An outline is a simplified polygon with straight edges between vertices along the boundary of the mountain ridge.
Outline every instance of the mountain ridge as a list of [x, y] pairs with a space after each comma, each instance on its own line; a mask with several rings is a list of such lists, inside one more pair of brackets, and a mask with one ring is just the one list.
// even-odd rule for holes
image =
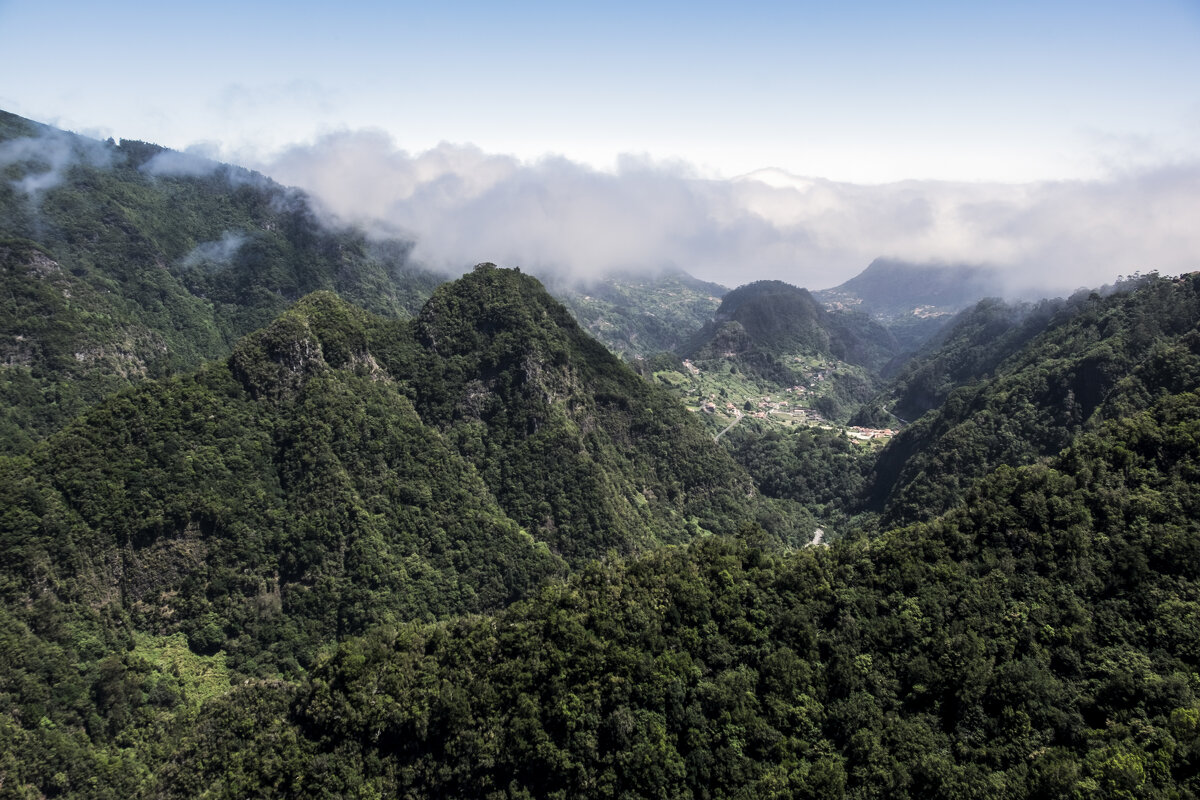
[[0, 161], [5, 179], [0, 182], [0, 283], [8, 300], [0, 344], [10, 363], [0, 379], [0, 452], [15, 452], [27, 447], [113, 390], [151, 376], [174, 374], [226, 355], [237, 338], [265, 325], [303, 294], [330, 288], [376, 312], [407, 317], [442, 279], [409, 264], [410, 242], [376, 242], [351, 229], [329, 229], [319, 222], [306, 196], [250, 171], [197, 158], [133, 140], [100, 142], [0, 112]]
[[1006, 295], [1002, 273], [996, 268], [974, 265], [931, 263], [917, 263], [888, 258], [876, 258], [860, 273], [837, 286], [815, 292], [816, 296], [828, 305], [857, 307], [869, 314], [884, 319], [912, 316], [938, 316], [956, 312], [986, 297]]

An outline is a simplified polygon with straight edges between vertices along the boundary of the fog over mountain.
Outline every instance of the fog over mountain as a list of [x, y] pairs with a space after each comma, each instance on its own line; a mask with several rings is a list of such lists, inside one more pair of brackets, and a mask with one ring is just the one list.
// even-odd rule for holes
[[[1200, 216], [1200, 164], [1190, 162], [1112, 170], [1106, 179], [1013, 183], [914, 180], [881, 184], [853, 184], [765, 169], [730, 179], [706, 177], [684, 161], [664, 162], [627, 154], [610, 172], [551, 155], [532, 162], [448, 142], [418, 154], [400, 150], [384, 132], [364, 130], [328, 134], [314, 143], [290, 147], [269, 158], [240, 157], [211, 144], [187, 152], [163, 151], [142, 167], [148, 174], [170, 176], [224, 171], [235, 183], [262, 180], [249, 170], [223, 168], [216, 157], [258, 170], [283, 183], [308, 190], [331, 219], [361, 225], [374, 234], [415, 238], [414, 258], [430, 267], [455, 274], [480, 261], [518, 265], [543, 275], [580, 278], [675, 268], [730, 287], [768, 277], [815, 289], [838, 285], [881, 256], [916, 263], [988, 265], [1007, 274], [1009, 294], [1050, 294], [1109, 283], [1118, 275], [1152, 271], [1173, 274], [1200, 269], [1200, 229], [1189, 223]], [[0, 167], [28, 159], [44, 165], [16, 185], [33, 202], [75, 162], [102, 167], [106, 152], [101, 142], [48, 129], [39, 136], [9, 141], [0, 146]]]
[[1116, 275], [1155, 270], [1171, 274], [1200, 268], [1200, 230], [1188, 222], [1200, 216], [1200, 165], [1189, 163], [1112, 171], [1106, 179], [1007, 184], [915, 180], [873, 185], [852, 184], [764, 169], [729, 180], [704, 177], [686, 163], [624, 156], [610, 173], [552, 155], [531, 163], [466, 145], [444, 143], [426, 152], [410, 153], [398, 148], [385, 132], [365, 130], [333, 133], [249, 166], [312, 192], [330, 214], [388, 234], [403, 233], [417, 238], [415, 256], [430, 266], [457, 270], [483, 259], [588, 278], [614, 270], [676, 268], [731, 286], [753, 279], [775, 278], [814, 288], [833, 287], [881, 256], [912, 261], [995, 265], [1008, 273], [1011, 289], [1060, 292], [1110, 282]]

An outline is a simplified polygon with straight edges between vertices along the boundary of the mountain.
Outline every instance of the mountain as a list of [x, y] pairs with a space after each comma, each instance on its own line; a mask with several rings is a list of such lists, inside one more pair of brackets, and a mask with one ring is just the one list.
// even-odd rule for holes
[[881, 258], [875, 260], [862, 272], [839, 286], [815, 292], [815, 296], [827, 307], [834, 310], [856, 310], [884, 325], [895, 338], [901, 351], [914, 351], [933, 335], [956, 313], [985, 298], [1006, 296], [1002, 273], [995, 268], [967, 265], [923, 264]]
[[883, 363], [891, 356], [893, 341], [887, 331], [857, 315], [833, 313], [825, 310], [808, 291], [780, 281], [758, 281], [737, 288], [725, 295], [713, 318], [682, 351], [684, 355], [697, 358], [709, 357], [717, 351], [772, 356], [799, 353], [808, 353], [833, 357], [856, 365], [871, 366]]
[[238, 669], [254, 673], [265, 665], [309, 663], [320, 643], [392, 619], [420, 619], [485, 610], [509, 603], [572, 562], [693, 538], [703, 530], [732, 533], [756, 512], [751, 480], [665, 392], [647, 384], [582, 330], [536, 281], [519, 273], [484, 266], [437, 291], [412, 322], [373, 316], [326, 292], [306, 297], [262, 330], [240, 340], [227, 360], [178, 377], [148, 381], [112, 396], [22, 457], [5, 461], [5, 562], [13, 578], [8, 601], [111, 608], [137, 630], [166, 636], [181, 631], [199, 652], [223, 650]]
[[[980, 325], [1004, 310], [984, 305], [963, 320], [959, 336], [951, 336], [941, 355], [925, 360], [926, 365], [962, 363], [971, 367], [963, 376], [967, 379], [945, 395], [945, 401], [903, 430], [879, 456], [870, 493], [871, 502], [893, 522], [930, 518], [958, 503], [972, 484], [1003, 464], [1017, 466], [1058, 452], [1083, 430], [1145, 408], [1160, 393], [1185, 391], [1194, 385], [1200, 351], [1200, 274], [1173, 278], [1150, 276], [1127, 281], [1109, 295], [1081, 292], [1066, 302], [1043, 304], [1000, 325], [999, 337], [979, 336]], [[914, 376], [937, 374], [937, 369], [914, 372]]]
[[[135, 142], [97, 142], [0, 116], [0, 262], [7, 291], [0, 301], [7, 454], [0, 455], [0, 797], [896, 797], [1197, 797], [1200, 780], [1200, 275], [1138, 277], [1107, 290], [1029, 305], [986, 300], [967, 308], [905, 367], [887, 360], [911, 349], [864, 312], [829, 311], [799, 288], [767, 281], [727, 293], [686, 360], [670, 355], [636, 360], [646, 381], [597, 341], [531, 276], [487, 264], [436, 288], [408, 264], [404, 243], [379, 244], [320, 224], [302, 197], [245, 172]], [[856, 438], [798, 403], [845, 414], [862, 396], [913, 421], [887, 444]], [[650, 309], [673, 302], [648, 283]]]
[[880, 258], [875, 260], [862, 272], [836, 287], [815, 292], [816, 297], [828, 306], [839, 308], [855, 308], [880, 319], [894, 319], [912, 316], [931, 317], [954, 313], [986, 297], [1004, 295], [1002, 272], [994, 268], [966, 265], [920, 264], [891, 259]]
[[779, 281], [759, 281], [735, 288], [724, 297], [713, 319], [686, 350], [685, 355], [699, 355], [705, 346], [710, 350], [719, 345], [712, 342], [720, 336], [724, 344], [733, 345], [739, 342], [738, 351], [755, 347], [766, 353], [780, 353], [794, 351], [830, 352], [830, 335], [823, 310], [807, 291]]
[[712, 317], [727, 289], [717, 284], [698, 280], [680, 270], [647, 276], [619, 275], [588, 283], [579, 283], [557, 279], [546, 280], [547, 289], [561, 302], [569, 308], [581, 326], [615, 353], [626, 358], [644, 357], [675, 350], [681, 346]]
[[757, 281], [730, 291], [723, 298], [715, 316], [678, 352], [701, 370], [716, 373], [732, 372], [751, 380], [750, 395], [800, 384], [813, 389], [811, 402], [829, 417], [839, 416], [871, 395], [874, 372], [895, 355], [895, 340], [883, 327], [858, 313], [826, 311], [808, 291], [780, 281]]
[[236, 669], [252, 674], [311, 662], [323, 642], [392, 619], [417, 619], [495, 608], [521, 595], [564, 566], [506, 515], [475, 469], [442, 435], [422, 422], [403, 387], [373, 356], [404, 336], [402, 324], [368, 316], [327, 293], [305, 298], [266, 329], [240, 341], [230, 359], [178, 377], [146, 381], [109, 398], [23, 457], [4, 461], [6, 598], [12, 609], [27, 601], [39, 607], [39, 625], [71, 615], [80, 606], [118, 615], [134, 630], [159, 635], [181, 632], [198, 653], [223, 651]]
[[[1200, 587], [1200, 496], [1192, 479], [1200, 467], [1200, 395], [1185, 391], [1160, 395], [1144, 410], [1098, 426], [1046, 463], [998, 471], [957, 509], [934, 522], [886, 532], [870, 541], [777, 554], [716, 537], [638, 558], [593, 564], [567, 581], [493, 615], [424, 626], [389, 627], [343, 642], [296, 685], [267, 682], [237, 687], [205, 704], [187, 726], [174, 729], [170, 760], [137, 784], [127, 768], [119, 777], [145, 796], [350, 794], [365, 796], [646, 796], [955, 797], [1190, 796], [1199, 790], [1196, 592]], [[105, 762], [74, 767], [83, 778]]]
[[423, 419], [442, 428], [476, 464], [512, 516], [568, 558], [595, 556], [614, 546], [621, 550], [656, 541], [679, 541], [703, 529], [733, 531], [745, 516], [754, 491], [747, 475], [712, 443], [694, 418], [666, 392], [645, 382], [576, 324], [569, 313], [531, 277], [482, 264], [462, 279], [439, 288], [414, 322], [416, 337], [425, 350], [423, 383], [414, 400]]
[[409, 242], [368, 240], [361, 232], [323, 225], [303, 193], [280, 186], [256, 173], [136, 141], [101, 142], [0, 113], [0, 292], [4, 305], [0, 321], [0, 452], [19, 452], [56, 429], [108, 393], [150, 377], [176, 374], [225, 355], [240, 337], [266, 324], [299, 298], [316, 290], [333, 290], [376, 313], [400, 317], [413, 313], [442, 279], [408, 263]]
[[1015, 304], [992, 298], [981, 301], [975, 306], [960, 313], [927, 342], [891, 376], [881, 394], [864, 404], [857, 416], [860, 424], [887, 426], [907, 423], [940, 406], [954, 389], [989, 377], [1000, 363], [1017, 352], [1046, 328], [1060, 311], [1070, 315], [1079, 305], [1059, 299]]

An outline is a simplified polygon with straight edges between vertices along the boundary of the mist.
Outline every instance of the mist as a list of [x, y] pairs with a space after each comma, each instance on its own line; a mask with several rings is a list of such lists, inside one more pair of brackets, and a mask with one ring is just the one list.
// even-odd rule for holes
[[139, 168], [142, 173], [158, 177], [205, 177], [215, 173], [223, 167], [220, 162], [196, 151], [190, 149], [185, 151], [164, 150], [150, 158]]
[[43, 193], [60, 185], [71, 167], [77, 164], [99, 167], [111, 166], [114, 152], [108, 143], [47, 128], [36, 136], [22, 137], [0, 142], [0, 170], [15, 165], [25, 165], [22, 177], [9, 181], [12, 187], [35, 203], [39, 202]]
[[218, 160], [218, 149], [215, 144], [194, 145], [183, 151], [163, 150], [146, 161], [139, 167], [139, 171], [146, 175], [156, 178], [204, 178], [217, 177], [233, 188], [245, 185], [258, 186], [265, 185], [267, 181], [266, 177], [243, 167], [225, 163]]
[[226, 231], [219, 240], [200, 243], [187, 254], [183, 258], [180, 263], [184, 268], [203, 268], [212, 271], [228, 265], [243, 245], [248, 241], [248, 237], [244, 232]]
[[1200, 164], [1182, 164], [1115, 172], [1103, 180], [1016, 184], [919, 181], [863, 185], [792, 175], [771, 168], [728, 180], [703, 176], [687, 164], [624, 156], [613, 171], [602, 171], [553, 155], [534, 162], [484, 152], [474, 146], [447, 144], [414, 155], [400, 150], [384, 132], [360, 131], [330, 134], [309, 145], [294, 146], [254, 166], [274, 179], [308, 190], [327, 216], [384, 235], [406, 234], [416, 240], [413, 258], [430, 267], [457, 273], [480, 260], [515, 265], [555, 278], [591, 279], [615, 272], [643, 272], [674, 268], [730, 286], [761, 278], [775, 278], [811, 288], [827, 288], [855, 275], [878, 256], [920, 262], [976, 264], [1002, 268], [1014, 292], [1062, 292], [1111, 282], [1117, 275], [1151, 271], [1173, 274], [1200, 268], [1200, 228], [1190, 222], [1200, 217]]

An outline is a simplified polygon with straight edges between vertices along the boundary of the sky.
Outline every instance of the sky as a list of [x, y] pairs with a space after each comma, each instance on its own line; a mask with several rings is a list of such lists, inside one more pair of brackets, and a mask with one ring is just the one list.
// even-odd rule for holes
[[80, 133], [143, 140], [248, 166], [312, 192], [331, 216], [414, 236], [419, 257], [448, 268], [478, 259], [591, 275], [610, 269], [678, 267], [731, 286], [742, 277], [775, 277], [819, 289], [858, 272], [875, 257], [991, 263], [1011, 270], [1015, 280], [1092, 286], [1132, 271], [1200, 269], [1200, 216], [1200, 0], [1009, 2], [572, 3], [238, 2], [175, 3], [0, 0], [0, 108]]

